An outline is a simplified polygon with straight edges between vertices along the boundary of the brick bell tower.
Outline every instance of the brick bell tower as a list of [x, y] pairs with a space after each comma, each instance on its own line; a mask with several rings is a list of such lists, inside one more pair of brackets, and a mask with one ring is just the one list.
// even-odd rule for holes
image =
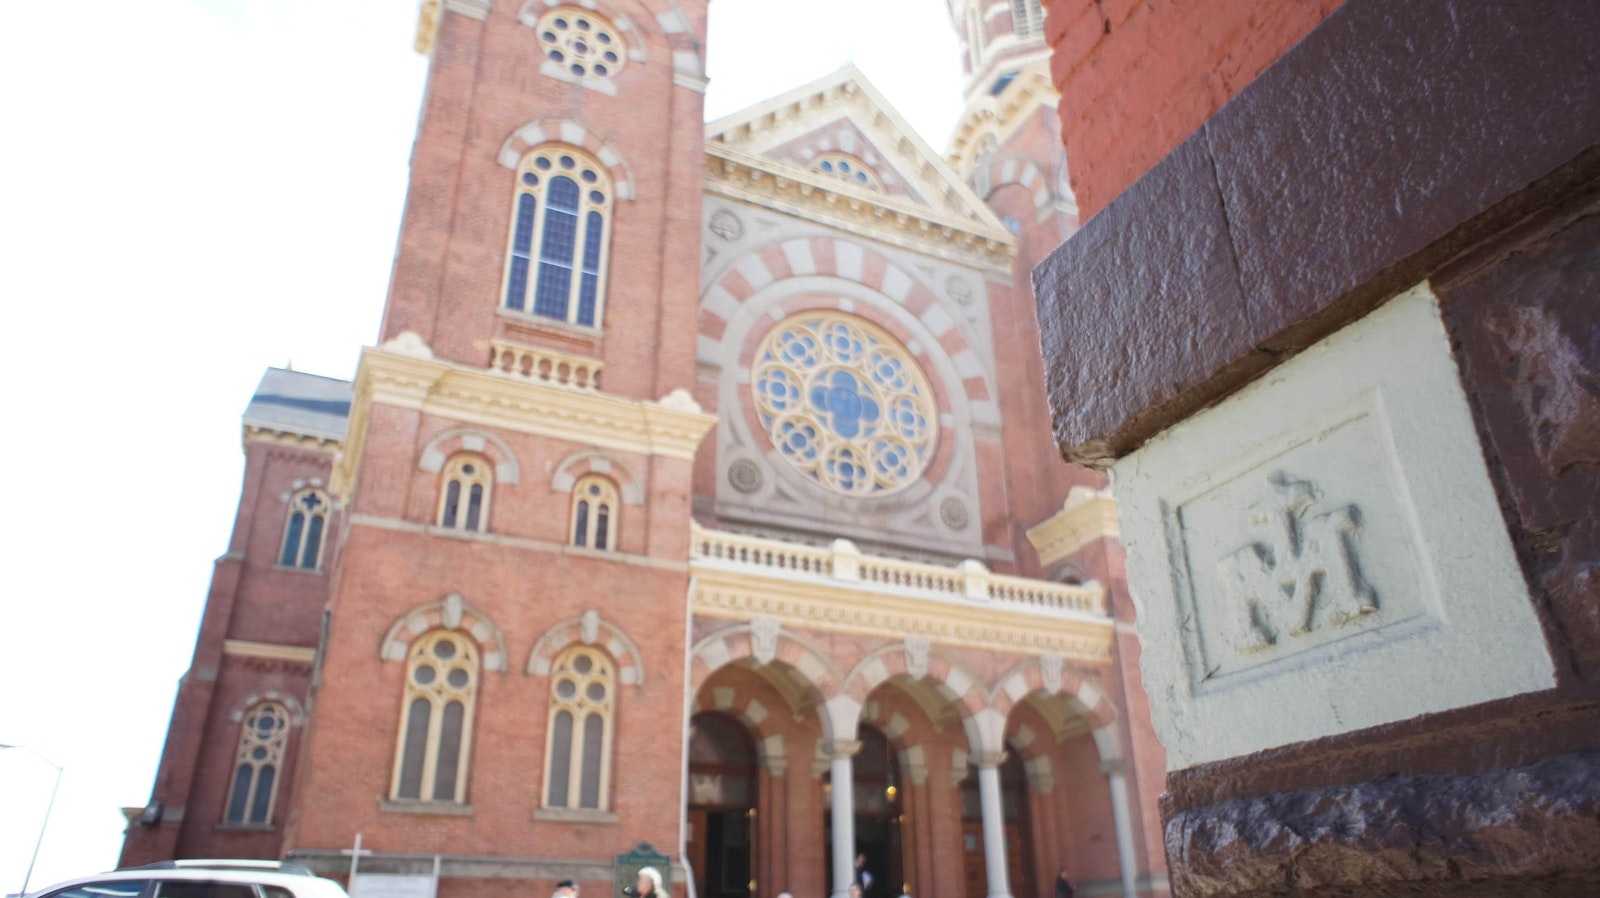
[[345, 521], [286, 852], [332, 876], [348, 871], [351, 840], [362, 834], [364, 873], [412, 873], [416, 858], [441, 855], [440, 895], [512, 893], [567, 877], [610, 890], [615, 856], [645, 843], [674, 858], [680, 855], [691, 460], [712, 423], [685, 391], [693, 383], [703, 156], [705, 1], [424, 0], [417, 45], [431, 60], [406, 209], [379, 344], [360, 357], [347, 441], [330, 484]]

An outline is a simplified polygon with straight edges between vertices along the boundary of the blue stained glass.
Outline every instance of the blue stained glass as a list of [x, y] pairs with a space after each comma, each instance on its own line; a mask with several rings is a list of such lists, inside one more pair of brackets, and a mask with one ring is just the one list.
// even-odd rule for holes
[[302, 567], [313, 570], [317, 567], [324, 523], [324, 519], [321, 515], [312, 518], [307, 532], [306, 543], [302, 558]]
[[254, 769], [248, 764], [240, 764], [236, 769], [232, 795], [225, 819], [227, 823], [243, 823], [249, 795], [249, 790]]
[[600, 258], [603, 241], [604, 217], [599, 211], [592, 211], [587, 214], [578, 312], [578, 323], [587, 326], [594, 326], [597, 301]]
[[810, 399], [817, 411], [823, 412], [830, 427], [843, 438], [853, 438], [878, 420], [880, 412], [877, 402], [864, 392], [865, 388], [853, 375], [845, 371], [835, 371], [829, 378], [826, 386], [817, 386], [812, 389]]
[[567, 320], [577, 231], [577, 214], [580, 193], [577, 183], [564, 175], [550, 180], [540, 252], [537, 284], [533, 312], [538, 315]]
[[299, 552], [305, 517], [301, 512], [297, 511], [291, 515], [280, 560], [280, 566], [295, 566]]
[[260, 824], [269, 823], [268, 814], [275, 777], [275, 768], [271, 765], [265, 765], [259, 770], [254, 801], [250, 811], [250, 822]]
[[519, 196], [518, 201], [512, 248], [511, 270], [509, 275], [505, 302], [507, 308], [517, 311], [523, 310], [526, 300], [527, 280], [531, 257], [531, 243], [536, 220], [535, 216], [537, 201], [532, 194], [524, 193]]

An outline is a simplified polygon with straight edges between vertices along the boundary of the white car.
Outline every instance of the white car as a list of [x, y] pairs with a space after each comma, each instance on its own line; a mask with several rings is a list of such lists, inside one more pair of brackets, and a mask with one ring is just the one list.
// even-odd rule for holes
[[317, 876], [305, 867], [273, 861], [236, 860], [184, 860], [163, 862], [66, 881], [29, 894], [24, 898], [349, 898], [344, 889], [338, 882]]

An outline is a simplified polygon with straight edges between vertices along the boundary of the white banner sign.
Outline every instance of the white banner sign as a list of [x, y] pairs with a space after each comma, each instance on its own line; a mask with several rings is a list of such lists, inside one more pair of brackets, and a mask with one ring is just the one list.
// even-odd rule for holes
[[435, 878], [431, 875], [374, 874], [358, 873], [350, 890], [351, 898], [436, 898]]

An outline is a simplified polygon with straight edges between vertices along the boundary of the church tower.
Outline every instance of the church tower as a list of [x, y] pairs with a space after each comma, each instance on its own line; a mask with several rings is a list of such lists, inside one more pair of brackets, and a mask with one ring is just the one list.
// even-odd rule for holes
[[615, 855], [643, 843], [676, 855], [680, 834], [691, 461], [712, 420], [691, 400], [701, 202], [704, 2], [428, 0], [417, 41], [431, 61], [401, 236], [378, 346], [362, 353], [344, 448], [329, 487], [344, 508], [342, 542], [285, 851], [316, 866], [335, 864], [357, 834], [378, 855], [421, 852], [498, 858], [481, 873], [519, 892], [551, 884], [534, 858], [568, 858], [585, 879], [608, 878]]
[[439, 898], [518, 898], [567, 878], [612, 894], [649, 863], [679, 896], [848, 895], [859, 861], [885, 894], [1039, 898], [1063, 868], [1089, 894], [1160, 895], [1162, 866], [1153, 795], [1165, 762], [1149, 731], [1112, 502], [1101, 474], [1060, 464], [1050, 429], [1029, 271], [1078, 224], [1057, 139], [1039, 3], [953, 0], [949, 12], [968, 43], [966, 109], [942, 157], [852, 65], [713, 122], [703, 122], [705, 0], [424, 0], [417, 44], [431, 62], [400, 240], [378, 341], [362, 352], [353, 384], [271, 371], [245, 414], [246, 484], [234, 546], [220, 567], [149, 808], [134, 811], [124, 858], [281, 856], [351, 882], [355, 898], [375, 888]]

